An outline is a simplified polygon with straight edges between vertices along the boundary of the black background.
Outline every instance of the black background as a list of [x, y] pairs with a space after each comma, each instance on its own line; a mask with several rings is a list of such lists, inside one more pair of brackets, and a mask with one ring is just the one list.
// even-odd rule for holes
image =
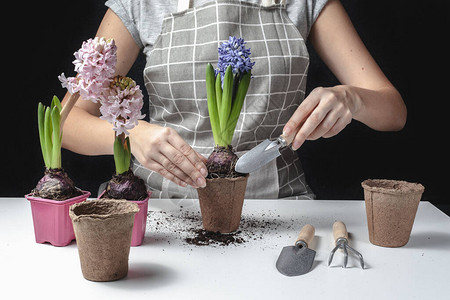
[[[448, 45], [448, 22], [445, 15], [449, 10], [445, 1], [342, 0], [344, 5], [364, 43], [387, 76], [401, 93], [408, 108], [408, 119], [405, 128], [399, 132], [376, 132], [354, 120], [343, 132], [332, 138], [309, 141], [299, 150], [304, 166], [308, 182], [320, 199], [364, 199], [360, 182], [368, 178], [400, 179], [422, 183], [426, 188], [422, 199], [430, 201], [450, 215], [450, 202], [445, 190], [448, 177], [448, 108], [448, 62], [446, 58], [450, 53]], [[73, 52], [77, 50], [83, 41], [94, 36], [106, 9], [104, 1], [80, 0], [76, 1], [58, 1], [52, 4], [32, 3], [13, 8], [20, 16], [12, 23], [4, 24], [2, 36], [3, 60], [2, 88], [5, 92], [2, 101], [1, 116], [3, 133], [1, 144], [3, 178], [1, 182], [0, 196], [22, 196], [31, 190], [43, 174], [44, 169], [38, 139], [36, 109], [39, 101], [49, 104], [53, 95], [62, 98], [65, 93], [56, 77], [62, 72], [73, 77]], [[89, 157], [62, 150], [63, 166], [77, 186], [90, 191], [95, 197], [100, 183], [109, 180], [115, 169], [112, 156]], [[311, 59], [307, 93], [317, 86], [332, 86], [339, 83], [309, 46]], [[142, 72], [145, 62], [142, 54], [129, 74], [143, 87]]]

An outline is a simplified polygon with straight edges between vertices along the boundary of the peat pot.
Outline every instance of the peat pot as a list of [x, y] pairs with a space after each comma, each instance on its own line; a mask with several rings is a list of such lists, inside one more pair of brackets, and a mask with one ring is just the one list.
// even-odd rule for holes
[[415, 217], [424, 188], [421, 184], [395, 180], [377, 179], [369, 179], [362, 182], [362, 186], [364, 190], [364, 194], [369, 235], [369, 239], [372, 244], [385, 247], [400, 247], [408, 243]]
[[222, 178], [206, 179], [206, 187], [197, 189], [198, 193], [203, 225], [204, 229], [208, 231], [224, 233], [230, 233], [235, 231], [239, 228], [248, 176], [249, 175], [235, 178]]
[[112, 281], [120, 279], [126, 276], [128, 272], [128, 260], [130, 249], [134, 218], [139, 209], [137, 204], [123, 200], [92, 200], [77, 204], [71, 206], [69, 213], [72, 220], [77, 243], [82, 272], [85, 278], [92, 281]]

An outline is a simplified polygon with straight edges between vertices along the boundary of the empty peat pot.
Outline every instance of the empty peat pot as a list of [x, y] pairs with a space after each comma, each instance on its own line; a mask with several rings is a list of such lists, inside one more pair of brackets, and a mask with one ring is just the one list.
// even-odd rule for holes
[[404, 181], [380, 179], [368, 179], [361, 183], [364, 190], [364, 194], [367, 218], [369, 237], [371, 243], [379, 246], [388, 247], [400, 247], [408, 243], [415, 217], [424, 188], [421, 184]]
[[130, 249], [133, 225], [135, 215], [139, 210], [138, 205], [129, 201], [119, 200], [92, 200], [72, 205], [69, 210], [69, 214], [72, 220], [78, 249], [83, 276], [87, 279], [93, 281], [112, 281], [120, 279], [126, 276], [128, 272], [128, 260]]
[[229, 233], [236, 231], [239, 227], [248, 177], [248, 175], [234, 178], [222, 178], [206, 179], [206, 187], [197, 189], [202, 218], [202, 223], [205, 230], [214, 232]]

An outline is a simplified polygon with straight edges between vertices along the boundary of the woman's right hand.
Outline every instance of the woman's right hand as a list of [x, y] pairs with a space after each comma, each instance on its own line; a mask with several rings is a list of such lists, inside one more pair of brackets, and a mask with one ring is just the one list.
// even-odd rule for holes
[[191, 148], [180, 136], [174, 129], [167, 127], [163, 127], [143, 121], [139, 121], [139, 125], [130, 131], [131, 150], [136, 159], [145, 167], [160, 174], [162, 176], [183, 187], [190, 185], [196, 188], [207, 186], [205, 178], [207, 176], [206, 159], [200, 154]]

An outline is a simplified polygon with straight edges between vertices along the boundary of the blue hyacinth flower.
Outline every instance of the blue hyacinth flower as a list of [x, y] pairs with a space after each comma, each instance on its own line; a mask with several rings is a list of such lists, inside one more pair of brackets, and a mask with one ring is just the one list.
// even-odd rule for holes
[[238, 74], [238, 78], [243, 74], [250, 71], [255, 63], [251, 61], [249, 56], [251, 55], [250, 48], [246, 48], [245, 45], [246, 43], [243, 38], [238, 38], [231, 35], [227, 41], [222, 43], [218, 49], [219, 57], [216, 72], [216, 77], [219, 73], [223, 82], [224, 75], [226, 70], [228, 66], [232, 67], [233, 74]]

